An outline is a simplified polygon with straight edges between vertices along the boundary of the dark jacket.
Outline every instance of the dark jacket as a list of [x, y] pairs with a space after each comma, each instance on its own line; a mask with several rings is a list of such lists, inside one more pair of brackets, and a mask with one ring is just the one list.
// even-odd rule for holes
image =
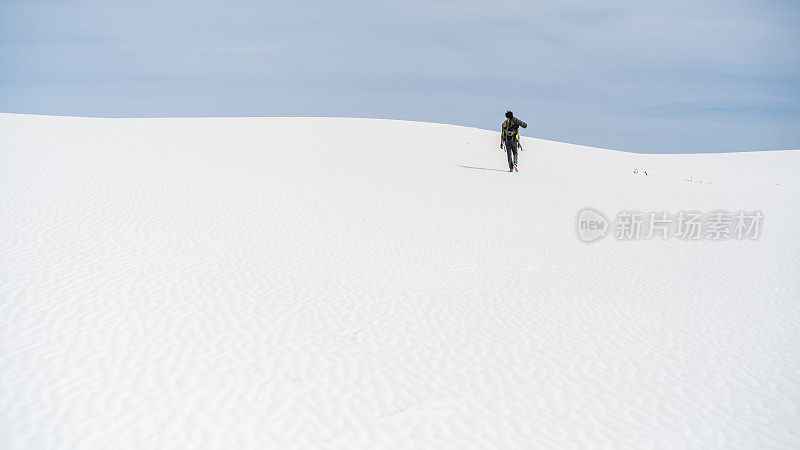
[[504, 140], [509, 141], [517, 142], [517, 138], [518, 132], [519, 127], [527, 128], [527, 124], [517, 118], [512, 116], [512, 118], [507, 120], [503, 122], [501, 129], [501, 135]]

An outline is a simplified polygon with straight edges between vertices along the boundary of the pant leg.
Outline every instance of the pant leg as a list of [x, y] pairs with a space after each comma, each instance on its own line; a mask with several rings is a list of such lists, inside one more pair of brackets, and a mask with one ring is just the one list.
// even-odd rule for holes
[[505, 143], [509, 167], [510, 170], [513, 169], [514, 163], [516, 159], [516, 149], [513, 147], [511, 142], [507, 141]]
[[516, 166], [517, 164], [518, 155], [518, 151], [517, 142], [514, 142], [513, 145], [513, 165]]

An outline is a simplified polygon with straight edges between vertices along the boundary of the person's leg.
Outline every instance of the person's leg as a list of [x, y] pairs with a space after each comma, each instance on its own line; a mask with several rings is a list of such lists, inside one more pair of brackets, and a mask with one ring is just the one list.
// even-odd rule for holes
[[514, 142], [512, 147], [513, 149], [513, 165], [515, 166], [517, 165], [518, 155], [518, 150], [516, 142]]
[[505, 145], [507, 153], [508, 162], [509, 166], [509, 170], [513, 170], [515, 158], [514, 154], [515, 156], [516, 151], [512, 143], [506, 140]]

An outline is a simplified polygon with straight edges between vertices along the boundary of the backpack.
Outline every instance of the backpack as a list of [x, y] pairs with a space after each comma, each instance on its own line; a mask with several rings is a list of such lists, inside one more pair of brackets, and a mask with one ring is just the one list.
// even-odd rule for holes
[[519, 127], [509, 119], [504, 122], [502, 126], [503, 138], [506, 140], [512, 140], [519, 141]]

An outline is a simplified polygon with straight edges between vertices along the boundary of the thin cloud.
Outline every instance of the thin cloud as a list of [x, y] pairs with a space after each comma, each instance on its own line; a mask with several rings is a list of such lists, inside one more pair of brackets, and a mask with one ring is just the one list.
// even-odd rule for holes
[[768, 1], [652, 2], [629, 1], [552, 3], [464, 1], [420, 1], [393, 3], [358, 1], [328, 2], [253, 1], [135, 2], [89, 0], [85, 2], [5, 2], [0, 8], [0, 109], [10, 112], [112, 116], [276, 115], [361, 116], [444, 122], [494, 129], [506, 108], [513, 108], [532, 125], [527, 133], [544, 138], [640, 152], [689, 151], [729, 151], [800, 147], [800, 81], [800, 58], [792, 43], [800, 41], [796, 23], [800, 8], [795, 2]]

